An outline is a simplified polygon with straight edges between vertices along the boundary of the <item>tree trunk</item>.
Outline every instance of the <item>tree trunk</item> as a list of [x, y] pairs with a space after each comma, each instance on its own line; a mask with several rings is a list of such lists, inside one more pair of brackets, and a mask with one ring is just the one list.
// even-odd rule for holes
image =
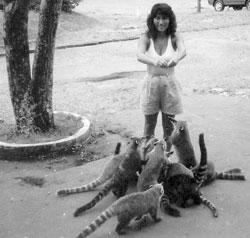
[[10, 93], [12, 103], [18, 132], [24, 133], [36, 130], [47, 131], [54, 126], [54, 120], [52, 104], [53, 70], [53, 63], [55, 43], [56, 31], [62, 3], [62, 0], [42, 0], [40, 12], [38, 36], [34, 59], [32, 78], [31, 76], [28, 39], [28, 17], [30, 0], [4, 0], [4, 21], [3, 25], [4, 33], [4, 40], [6, 55], [7, 68], [9, 81]]
[[28, 34], [27, 26], [28, 24], [29, 0], [14, 0], [12, 1], [4, 1], [4, 19], [3, 24], [4, 36], [4, 40], [6, 55], [6, 60], [9, 84], [11, 100], [12, 102], [17, 129], [18, 131], [25, 130], [33, 124], [32, 111], [32, 107], [31, 88], [30, 84], [31, 80], [29, 55]]
[[32, 78], [33, 82], [32, 93], [34, 99], [35, 107], [35, 113], [34, 124], [43, 131], [47, 131], [49, 129], [54, 126], [53, 106], [52, 101], [53, 79], [53, 64], [55, 44], [56, 31], [58, 24], [59, 17], [61, 10], [62, 0], [42, 0], [40, 10], [39, 24], [38, 37], [37, 39], [33, 65]]

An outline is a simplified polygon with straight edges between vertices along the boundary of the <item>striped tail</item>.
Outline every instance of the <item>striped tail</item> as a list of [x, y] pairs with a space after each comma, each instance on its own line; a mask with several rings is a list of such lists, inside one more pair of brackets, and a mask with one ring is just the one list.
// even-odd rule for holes
[[216, 173], [216, 177], [217, 179], [232, 180], [246, 180], [246, 179], [245, 175], [241, 174], [237, 174], [239, 173], [235, 174], [231, 173], [222, 172], [220, 173]]
[[218, 212], [214, 204], [210, 201], [201, 195], [200, 194], [201, 202], [201, 203], [208, 207], [212, 212], [212, 213], [214, 217], [218, 217]]
[[226, 171], [223, 172], [229, 174], [242, 173], [242, 170], [239, 168], [232, 168], [234, 169], [230, 169]]
[[121, 144], [122, 143], [118, 142], [115, 149], [114, 154], [117, 155], [120, 153]]
[[104, 177], [98, 177], [98, 178], [86, 185], [79, 187], [70, 188], [66, 189], [58, 190], [57, 193], [58, 196], [67, 196], [67, 195], [80, 193], [90, 191], [102, 184], [108, 180]]
[[204, 180], [206, 174], [207, 166], [207, 151], [204, 139], [204, 135], [202, 132], [199, 136], [199, 142], [201, 157], [199, 166], [193, 170], [195, 179], [198, 186], [201, 186]]
[[74, 213], [75, 218], [76, 217], [79, 216], [79, 215], [87, 210], [91, 209], [92, 208], [101, 200], [110, 192], [113, 186], [113, 183], [112, 182], [110, 183], [104, 187], [104, 189], [97, 194], [91, 201], [83, 206], [78, 208]]
[[167, 196], [167, 195], [164, 194], [161, 198], [161, 205], [164, 211], [170, 215], [176, 217], [180, 217], [180, 211], [178, 209], [174, 208], [170, 205], [169, 200]]
[[94, 221], [81, 232], [77, 237], [78, 238], [84, 238], [91, 234], [92, 233], [103, 224], [110, 218], [114, 215], [115, 215], [114, 212], [113, 208], [109, 208], [102, 212], [100, 216], [99, 215], [95, 221]]
[[[110, 178], [103, 177], [101, 176], [96, 179], [88, 184], [80, 187], [69, 188], [60, 190], [57, 191], [57, 195], [60, 196], [65, 196], [67, 195], [79, 193], [86, 192], [90, 191], [107, 181]], [[117, 155], [120, 153], [121, 144], [122, 143], [118, 142], [115, 149], [114, 154]]]

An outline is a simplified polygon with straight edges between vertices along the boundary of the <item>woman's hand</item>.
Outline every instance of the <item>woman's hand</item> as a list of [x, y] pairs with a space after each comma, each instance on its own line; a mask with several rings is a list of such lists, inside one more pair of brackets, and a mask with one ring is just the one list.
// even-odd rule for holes
[[177, 65], [178, 63], [178, 59], [175, 57], [171, 59], [168, 61], [167, 67], [173, 67]]
[[162, 67], [160, 68], [164, 68], [168, 67], [169, 59], [170, 58], [158, 58], [155, 63], [155, 66]]

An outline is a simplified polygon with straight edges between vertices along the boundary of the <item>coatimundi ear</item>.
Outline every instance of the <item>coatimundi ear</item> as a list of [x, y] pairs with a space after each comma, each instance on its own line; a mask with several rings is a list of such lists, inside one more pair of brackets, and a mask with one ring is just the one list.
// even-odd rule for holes
[[139, 138], [138, 137], [136, 140], [135, 138], [135, 142], [138, 146], [141, 142]]
[[178, 129], [181, 131], [184, 131], [185, 127], [184, 129], [184, 126], [182, 126]]
[[177, 124], [177, 120], [175, 120], [172, 116], [168, 116], [169, 121], [175, 126]]
[[171, 164], [171, 159], [170, 158], [174, 152], [172, 151], [170, 152], [164, 152], [165, 160], [165, 161], [167, 165]]
[[140, 138], [136, 137], [130, 137], [130, 140], [134, 140], [134, 141], [138, 146], [141, 142]]
[[165, 154], [167, 157], [168, 159], [174, 152], [175, 151], [172, 151], [168, 152], [164, 152], [167, 154]]
[[166, 143], [164, 139], [160, 139], [153, 143], [154, 147], [156, 144], [163, 144], [161, 145], [166, 146]]
[[155, 146], [157, 144], [161, 143], [162, 141], [163, 140], [158, 140], [154, 142], [153, 145]]
[[159, 187], [159, 185], [163, 186], [164, 182], [160, 182], [162, 183], [158, 183], [150, 185], [149, 188], [153, 188], [151, 187], [156, 186], [158, 185]]

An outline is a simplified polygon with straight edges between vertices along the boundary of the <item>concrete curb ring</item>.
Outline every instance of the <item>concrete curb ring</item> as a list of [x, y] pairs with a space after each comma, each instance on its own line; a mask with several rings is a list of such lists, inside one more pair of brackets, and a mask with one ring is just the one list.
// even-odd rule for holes
[[0, 142], [0, 160], [14, 160], [18, 161], [27, 160], [38, 160], [42, 158], [44, 159], [43, 155], [47, 155], [53, 153], [67, 153], [72, 147], [78, 143], [85, 143], [91, 134], [91, 124], [87, 118], [74, 113], [62, 111], [55, 111], [54, 114], [61, 113], [70, 115], [76, 118], [80, 118], [83, 125], [76, 133], [68, 137], [61, 139], [53, 141], [39, 143], [27, 144], [12, 143]]

